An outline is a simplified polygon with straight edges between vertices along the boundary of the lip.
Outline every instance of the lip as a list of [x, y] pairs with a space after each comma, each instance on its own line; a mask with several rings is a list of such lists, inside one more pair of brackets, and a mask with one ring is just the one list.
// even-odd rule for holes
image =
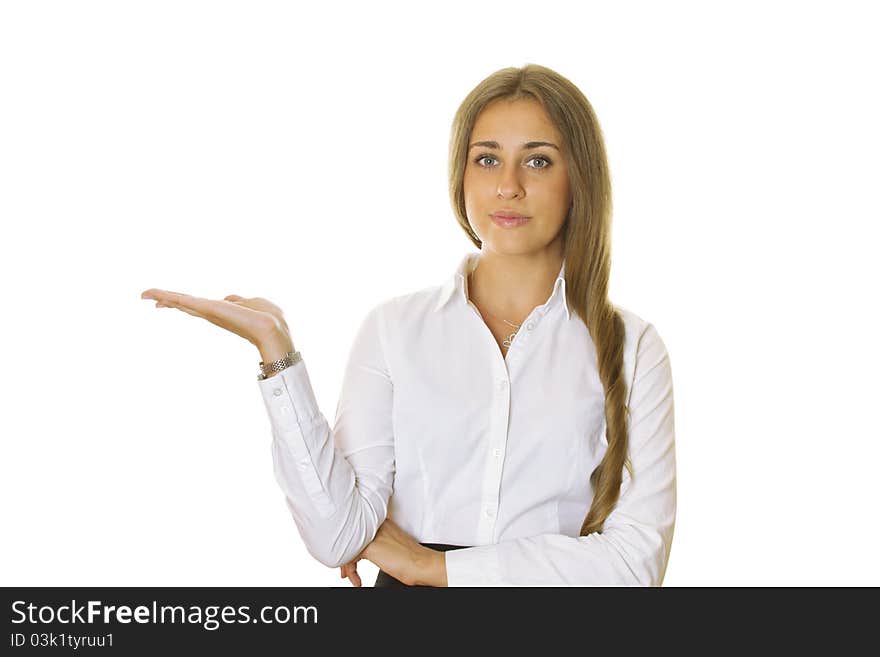
[[504, 211], [498, 211], [500, 212], [491, 213], [490, 216], [493, 222], [497, 225], [504, 228], [510, 228], [520, 226], [528, 222], [530, 217], [525, 216], [514, 212]]
[[505, 210], [492, 212], [492, 216], [509, 219], [512, 218], [528, 218], [528, 217], [519, 213], [513, 211]]

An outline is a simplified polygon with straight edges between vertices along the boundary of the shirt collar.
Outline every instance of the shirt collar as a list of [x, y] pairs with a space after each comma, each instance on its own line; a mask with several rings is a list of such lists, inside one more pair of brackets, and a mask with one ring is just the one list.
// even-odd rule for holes
[[[455, 272], [441, 288], [438, 300], [433, 309], [436, 313], [454, 298], [460, 298], [465, 304], [467, 300], [466, 279], [478, 264], [480, 253], [470, 252], [462, 258]], [[565, 283], [565, 264], [564, 259], [555, 283], [553, 291], [547, 303], [548, 309], [561, 298], [561, 302], [564, 307], [567, 320], [571, 317], [570, 311], [567, 303]]]

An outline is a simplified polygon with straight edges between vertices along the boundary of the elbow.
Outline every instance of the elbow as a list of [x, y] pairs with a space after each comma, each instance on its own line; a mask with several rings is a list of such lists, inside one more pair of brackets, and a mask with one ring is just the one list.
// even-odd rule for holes
[[320, 563], [329, 568], [339, 568], [352, 559], [346, 559], [341, 557], [337, 558], [331, 555], [330, 557], [316, 558]]
[[664, 579], [669, 556], [671, 540], [667, 541], [662, 535], [657, 534], [657, 542], [648, 553], [640, 569], [639, 568], [637, 578], [639, 586], [648, 587], [661, 587]]
[[631, 526], [621, 531], [609, 531], [603, 532], [625, 565], [620, 572], [621, 584], [638, 587], [661, 587], [664, 579], [670, 551], [672, 535], [671, 531], [665, 532], [652, 528]]
[[362, 528], [351, 534], [343, 530], [311, 536], [304, 532], [301, 532], [307, 551], [316, 561], [329, 568], [338, 568], [356, 559], [366, 548], [372, 540], [372, 536]]
[[[338, 568], [357, 559], [372, 541], [377, 533], [376, 519], [369, 514], [352, 510], [349, 521], [335, 526], [333, 532], [323, 532], [312, 540], [306, 541], [309, 553], [319, 562], [329, 568]], [[307, 534], [301, 532], [305, 540]]]
[[356, 559], [366, 547], [369, 541], [363, 545], [349, 545], [342, 551], [324, 555], [324, 558], [319, 561], [330, 568], [338, 568]]
[[358, 548], [357, 546], [351, 547], [341, 551], [337, 550], [327, 549], [327, 546], [321, 546], [320, 550], [313, 545], [305, 544], [309, 553], [316, 561], [329, 568], [338, 568], [356, 559], [366, 546]]
[[642, 587], [661, 587], [665, 575], [666, 561], [662, 553], [653, 552], [647, 556], [639, 563], [630, 568], [628, 580], [629, 586]]
[[288, 496], [287, 503], [299, 532], [303, 544], [310, 556], [323, 565], [329, 568], [337, 568], [355, 559], [366, 547], [372, 541], [372, 535], [368, 535], [362, 525], [351, 538], [346, 537], [345, 524], [334, 523], [316, 524], [298, 512]]
[[661, 587], [664, 580], [671, 548], [672, 535], [671, 530], [668, 534], [658, 533], [658, 543], [652, 551], [648, 562], [648, 566], [643, 573], [641, 580], [641, 586], [650, 587]]
[[636, 586], [643, 587], [661, 587], [664, 576], [665, 566], [659, 562], [655, 562], [650, 569], [646, 570], [637, 577]]
[[307, 545], [307, 549], [314, 559], [326, 567], [331, 568], [341, 567], [346, 561], [342, 560], [342, 555], [332, 553], [323, 549], [316, 549], [316, 547]]

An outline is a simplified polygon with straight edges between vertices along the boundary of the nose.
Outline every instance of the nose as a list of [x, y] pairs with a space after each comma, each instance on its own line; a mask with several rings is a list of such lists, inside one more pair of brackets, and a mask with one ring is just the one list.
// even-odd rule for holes
[[497, 193], [500, 198], [513, 198], [523, 196], [525, 192], [519, 179], [519, 173], [516, 167], [503, 167], [499, 167], [498, 180], [498, 188]]

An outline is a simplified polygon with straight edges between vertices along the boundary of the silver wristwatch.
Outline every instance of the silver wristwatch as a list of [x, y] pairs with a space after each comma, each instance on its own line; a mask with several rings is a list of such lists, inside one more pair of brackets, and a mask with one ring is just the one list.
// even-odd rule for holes
[[276, 373], [299, 362], [302, 358], [299, 351], [289, 352], [282, 358], [267, 364], [260, 362], [260, 367], [261, 373], [257, 376], [258, 381], [265, 380], [271, 374]]

